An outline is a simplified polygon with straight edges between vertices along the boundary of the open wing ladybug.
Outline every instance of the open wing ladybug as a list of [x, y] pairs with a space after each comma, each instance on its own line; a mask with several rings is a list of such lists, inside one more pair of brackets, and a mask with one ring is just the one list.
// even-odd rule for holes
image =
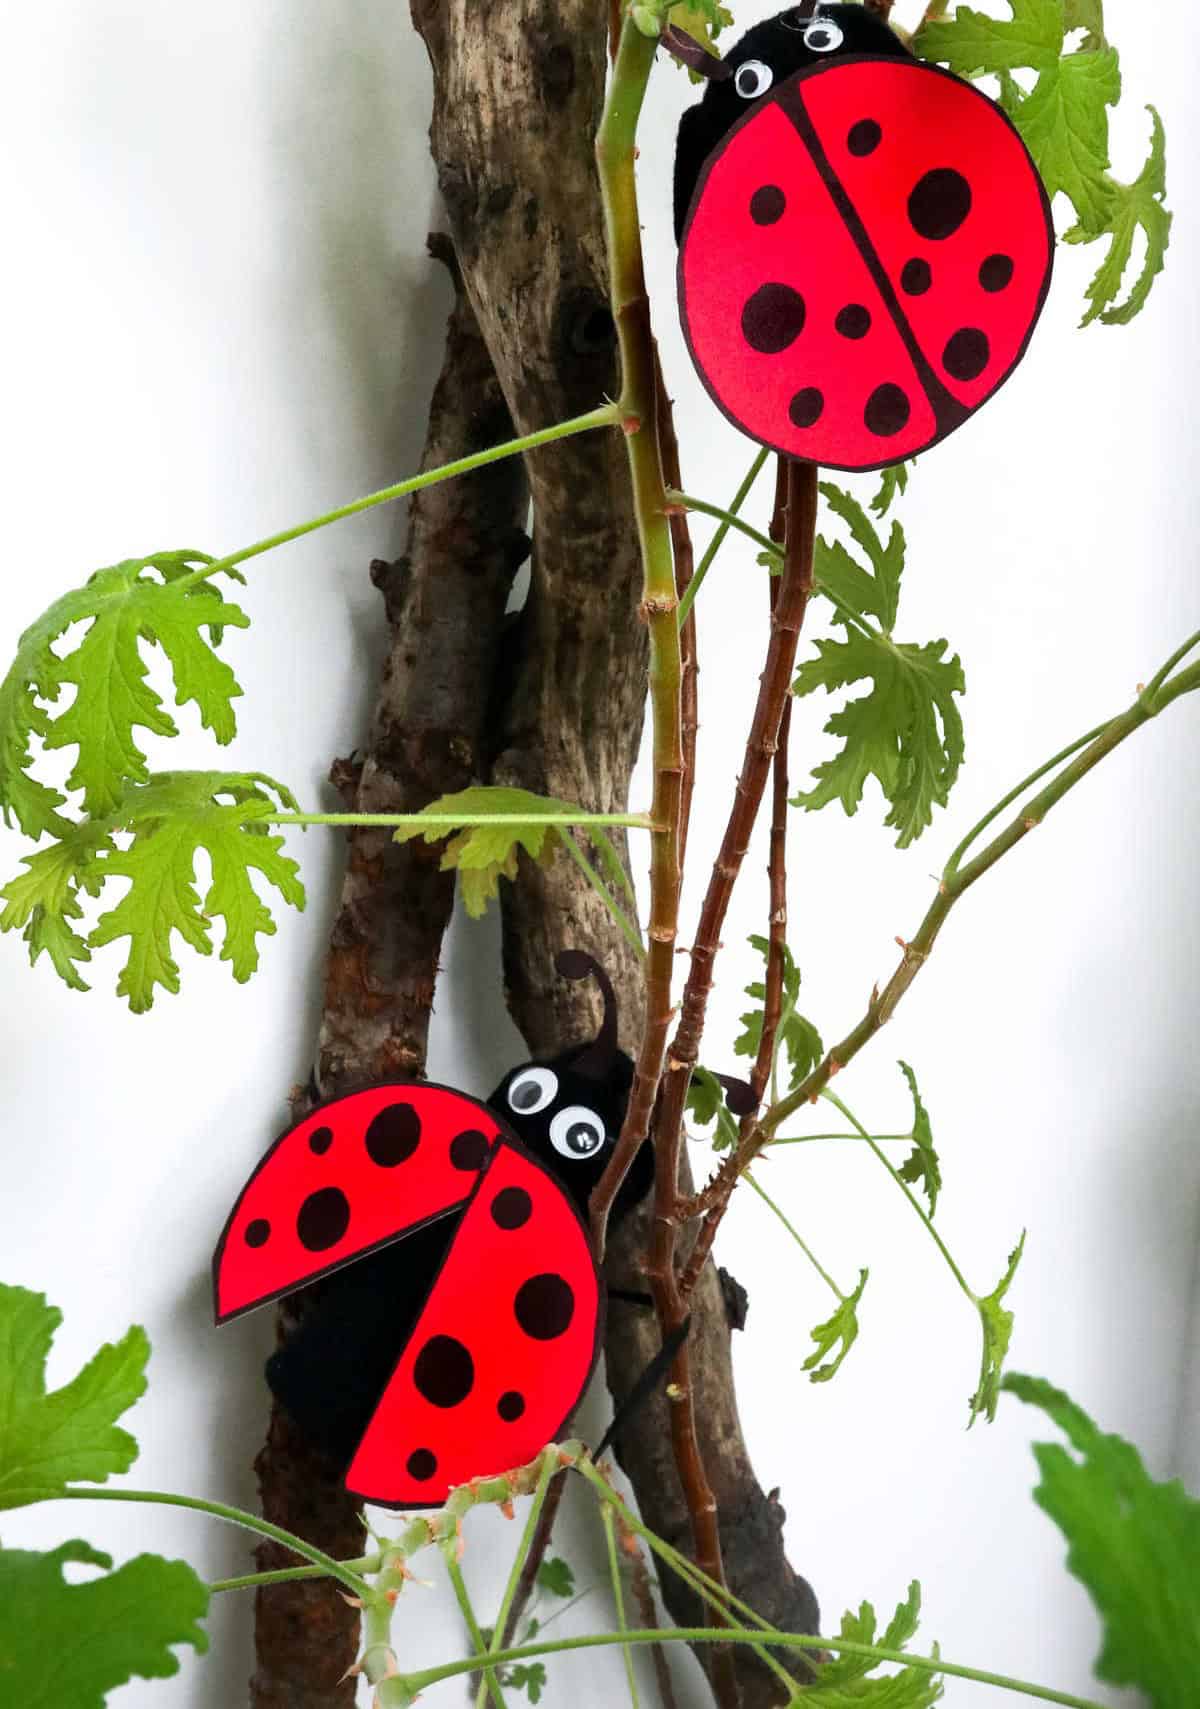
[[[568, 950], [557, 961], [564, 977], [596, 977], [605, 995], [605, 1017], [597, 1038], [550, 1061], [526, 1064], [508, 1073], [486, 1105], [453, 1089], [425, 1083], [377, 1085], [321, 1105], [274, 1143], [238, 1198], [214, 1255], [215, 1311], [219, 1323], [322, 1277], [323, 1291], [294, 1334], [268, 1362], [268, 1381], [297, 1424], [345, 1470], [347, 1487], [374, 1503], [410, 1508], [440, 1505], [453, 1485], [524, 1463], [559, 1433], [579, 1402], [599, 1353], [604, 1298], [583, 1219], [588, 1196], [607, 1163], [627, 1102], [634, 1065], [617, 1046], [617, 1019], [611, 982], [590, 956]], [[650, 1186], [653, 1158], [644, 1145], [620, 1191], [614, 1213], [627, 1212]]]
[[881, 19], [858, 4], [815, 5], [809, 0], [749, 30], [720, 62], [671, 32], [664, 43], [711, 79], [703, 98], [682, 117], [676, 153], [675, 206], [680, 310], [688, 347], [707, 390], [734, 426], [786, 456], [848, 470], [878, 468], [912, 457], [960, 426], [1006, 380], [1023, 354], [1050, 286], [1053, 236], [1048, 200], [1034, 164], [1008, 116], [970, 84], [913, 56]]

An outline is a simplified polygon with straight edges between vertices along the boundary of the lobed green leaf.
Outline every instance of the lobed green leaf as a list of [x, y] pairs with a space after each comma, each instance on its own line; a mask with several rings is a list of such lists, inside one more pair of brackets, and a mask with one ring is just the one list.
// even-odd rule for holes
[[[787, 1085], [794, 1090], [821, 1060], [824, 1053], [821, 1037], [815, 1028], [798, 1010], [801, 975], [787, 944], [783, 946], [783, 1005], [776, 1034], [775, 1059], [786, 1058], [788, 1065]], [[757, 1057], [762, 1035], [766, 989], [764, 981], [752, 981], [744, 990], [760, 1006], [741, 1015], [743, 1031], [734, 1042], [735, 1054], [753, 1059]], [[753, 933], [747, 941], [766, 959], [769, 953], [769, 939]]]
[[[1171, 218], [1165, 207], [1165, 141], [1160, 120], [1152, 107], [1153, 129], [1150, 155], [1137, 180], [1127, 185], [1110, 177], [1108, 109], [1120, 99], [1121, 79], [1118, 56], [1105, 40], [1101, 0], [1006, 0], [1012, 17], [998, 20], [964, 5], [951, 18], [930, 20], [916, 35], [915, 50], [971, 79], [994, 74], [1000, 81], [1000, 101], [1028, 146], [1051, 199], [1062, 193], [1073, 208], [1074, 222], [1064, 235], [1067, 242], [1086, 243], [1109, 238], [1108, 252], [1087, 289], [1088, 307], [1083, 323], [1126, 324], [1144, 306], [1155, 277], [1163, 268]], [[1144, 264], [1123, 302], [1118, 302], [1132, 254], [1133, 236], [1140, 227], [1147, 243]], [[1033, 88], [1025, 94], [1013, 74], [1019, 71], [1034, 72]], [[1066, 52], [1066, 36], [1082, 29], [1083, 40]]]
[[1004, 1377], [1002, 1388], [1027, 1404], [1039, 1407], [1067, 1436], [1071, 1449], [1057, 1443], [1036, 1443], [1033, 1451], [1042, 1477], [1033, 1494], [1036, 1501], [1061, 1530], [1068, 1544], [1067, 1567], [1088, 1590], [1103, 1623], [1103, 1643], [1094, 1668], [1100, 1680], [1144, 1691], [1153, 1709], [1192, 1709], [1200, 1676], [1200, 1505], [1177, 1480], [1162, 1483], [1150, 1478], [1135, 1447], [1118, 1435], [1102, 1433], [1085, 1412], [1063, 1392], [1042, 1379], [1014, 1373]]
[[[893, 1675], [868, 1677], [875, 1665], [869, 1657], [842, 1655], [816, 1666], [814, 1682], [803, 1693], [804, 1706], [816, 1705], [816, 1709], [918, 1709], [928, 1709], [943, 1696], [943, 1683], [934, 1675], [908, 1667]], [[914, 1580], [910, 1585], [907, 1598], [897, 1608], [881, 1638], [875, 1638], [877, 1618], [871, 1602], [863, 1601], [857, 1612], [845, 1611], [837, 1636], [846, 1641], [900, 1651], [904, 1649], [917, 1631], [921, 1604], [920, 1584]]]
[[[111, 1558], [77, 1538], [45, 1553], [0, 1549], [0, 1676], [4, 1700], [25, 1709], [102, 1709], [109, 1693], [133, 1678], [163, 1679], [180, 1671], [173, 1645], [189, 1644], [202, 1654], [208, 1641], [200, 1622], [208, 1611], [209, 1591], [188, 1564], [142, 1554], [113, 1572]], [[66, 1562], [105, 1568], [103, 1575], [80, 1583], [67, 1583], [62, 1570]]]
[[[429, 804], [423, 814], [443, 818], [461, 816], [465, 829], [451, 834], [444, 823], [426, 828], [416, 825], [402, 827], [395, 832], [395, 841], [403, 842], [419, 836], [430, 845], [448, 838], [440, 863], [442, 871], [457, 870], [464, 903], [470, 916], [478, 919], [498, 892], [499, 878], [515, 879], [519, 852], [522, 848], [529, 856], [547, 866], [558, 850], [561, 828], [545, 822], [546, 817], [587, 816], [586, 811], [570, 803], [517, 788], [475, 786], [441, 797]], [[491, 825], [486, 821], [493, 815], [518, 821]]]
[[898, 1172], [903, 1180], [920, 1186], [928, 1200], [930, 1219], [934, 1216], [942, 1182], [939, 1158], [933, 1143], [930, 1120], [920, 1096], [914, 1070], [906, 1063], [900, 1060], [899, 1065], [909, 1086], [914, 1108], [912, 1135], [914, 1149], [900, 1166]]
[[[255, 873], [290, 904], [302, 909], [305, 898], [296, 863], [282, 852], [282, 839], [265, 821], [282, 807], [294, 811], [296, 802], [284, 786], [259, 773], [174, 772], [128, 786], [109, 815], [65, 827], [60, 840], [23, 858], [24, 871], [0, 889], [0, 930], [21, 930], [34, 962], [46, 952], [60, 975], [74, 989], [87, 989], [78, 969], [95, 948], [128, 939], [127, 959], [116, 988], [136, 1013], [150, 1009], [156, 988], [177, 992], [180, 984], [173, 939], [177, 936], [202, 955], [211, 952], [213, 921], [223, 923], [220, 958], [230, 963], [235, 979], [244, 983], [259, 966], [258, 939], [276, 931], [274, 918], [252, 881]], [[97, 897], [110, 878], [128, 881], [128, 891], [118, 904], [102, 914], [86, 937], [76, 927], [83, 915], [81, 896]], [[201, 852], [208, 858], [212, 878], [202, 903], [195, 881], [195, 862]], [[118, 847], [113, 838], [128, 832], [128, 847]]]
[[820, 490], [831, 510], [843, 521], [861, 557], [857, 558], [841, 544], [817, 537], [814, 563], [815, 586], [834, 603], [834, 619], [844, 630], [845, 640], [818, 640], [795, 678], [792, 691], [800, 697], [823, 688], [828, 694], [868, 684], [869, 693], [851, 700], [828, 720], [824, 730], [842, 742], [837, 754], [813, 768], [814, 787], [793, 797], [791, 804], [815, 811], [837, 800], [850, 816], [858, 810], [867, 782], [874, 776], [890, 806], [885, 823], [898, 831], [897, 846], [906, 848], [930, 824], [934, 805], [945, 806], [964, 756], [963, 728], [955, 697], [966, 690], [958, 655], [948, 657], [945, 639], [918, 645], [893, 640], [905, 555], [905, 539], [899, 524], [893, 521], [886, 543], [862, 507], [847, 491], [829, 483], [821, 483]]
[[969, 1427], [981, 1413], [990, 1421], [994, 1421], [999, 1395], [1003, 1364], [1009, 1348], [1014, 1320], [1013, 1315], [1002, 1303], [1013, 1280], [1024, 1249], [1025, 1232], [1009, 1256], [1006, 1271], [992, 1293], [976, 1300], [982, 1327], [983, 1345], [979, 1383], [970, 1401]]
[[45, 1385], [45, 1366], [62, 1314], [41, 1295], [19, 1287], [0, 1284], [0, 1511], [51, 1498], [73, 1481], [102, 1482], [129, 1469], [138, 1452], [136, 1440], [115, 1422], [144, 1392], [149, 1345], [143, 1329], [132, 1327], [118, 1344], [105, 1344], [71, 1382], [48, 1394]]
[[856, 1340], [859, 1332], [857, 1309], [869, 1276], [869, 1269], [862, 1268], [858, 1284], [851, 1295], [840, 1300], [836, 1309], [828, 1319], [813, 1328], [810, 1336], [817, 1345], [802, 1365], [802, 1369], [810, 1373], [810, 1382], [826, 1382], [832, 1379]]

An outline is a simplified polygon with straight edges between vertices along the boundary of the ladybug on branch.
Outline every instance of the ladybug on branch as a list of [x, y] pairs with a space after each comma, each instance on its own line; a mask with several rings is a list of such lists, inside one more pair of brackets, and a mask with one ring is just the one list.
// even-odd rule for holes
[[961, 425], [1008, 377], [1023, 354], [1048, 292], [1054, 238], [1048, 199], [1029, 152], [1006, 114], [970, 84], [913, 56], [881, 18], [859, 5], [804, 3], [750, 29], [721, 61], [672, 28], [662, 45], [709, 79], [708, 89], [679, 125], [675, 174], [678, 297], [685, 337], [702, 381], [722, 412], [743, 432], [787, 457], [851, 471], [878, 468], [913, 457]]
[[[618, 1045], [613, 985], [591, 956], [575, 950], [560, 953], [556, 967], [566, 979], [596, 978], [605, 998], [604, 1020], [595, 1040], [510, 1071], [487, 1102], [428, 1082], [378, 1084], [319, 1105], [275, 1143], [245, 1186], [226, 1223], [213, 1260], [215, 1316], [221, 1323], [317, 1280], [322, 1287], [310, 1310], [266, 1366], [269, 1385], [300, 1428], [344, 1470], [348, 1488], [375, 1504], [413, 1508], [440, 1506], [453, 1486], [526, 1463], [559, 1434], [577, 1407], [599, 1355], [605, 1295], [586, 1228], [587, 1201], [610, 1159], [631, 1089], [634, 1064]], [[643, 1144], [616, 1198], [614, 1216], [627, 1214], [652, 1184], [653, 1156]], [[637, 1406], [677, 1348], [668, 1340], [625, 1404]], [[730, 1107], [744, 1108], [750, 1088], [728, 1080]], [[623, 1295], [635, 1305], [650, 1304], [647, 1295]]]

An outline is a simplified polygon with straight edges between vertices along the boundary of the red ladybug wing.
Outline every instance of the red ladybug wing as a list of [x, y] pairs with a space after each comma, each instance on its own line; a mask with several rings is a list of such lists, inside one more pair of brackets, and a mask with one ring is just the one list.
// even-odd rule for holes
[[601, 1288], [586, 1231], [571, 1202], [541, 1164], [506, 1140], [500, 1141], [464, 1216], [416, 1325], [347, 1474], [347, 1488], [376, 1504], [411, 1508], [440, 1504], [454, 1485], [522, 1465], [556, 1437], [580, 1400], [598, 1354], [601, 1326]]
[[236, 1203], [213, 1258], [216, 1320], [228, 1319], [334, 1269], [465, 1202], [501, 1131], [495, 1115], [484, 1105], [460, 1092], [426, 1083], [378, 1085], [319, 1106], [306, 1120], [284, 1134], [264, 1157]]
[[[744, 432], [786, 454], [838, 467], [868, 467], [909, 457], [936, 437], [937, 421], [904, 340], [881, 300], [871, 273], [795, 124], [776, 100], [762, 103], [710, 158], [680, 249], [679, 286], [685, 335], [702, 378], [718, 406]], [[851, 306], [859, 311], [850, 323], [856, 337], [837, 333], [837, 316]]]
[[914, 61], [861, 55], [800, 71], [759, 101], [713, 151], [699, 183], [680, 248], [678, 279], [683, 324], [693, 358], [715, 402], [743, 432], [787, 454], [846, 470], [875, 468], [907, 458], [953, 430], [1007, 377], [1023, 352], [1048, 290], [1053, 238], [1048, 203], [1031, 159], [1010, 122], [985, 96], [945, 71]]
[[804, 81], [799, 92], [831, 166], [863, 220], [903, 312], [936, 375], [954, 397], [972, 411], [1002, 382], [1024, 351], [1049, 285], [1053, 235], [1045, 191], [1023, 142], [1002, 111], [970, 85], [936, 67], [890, 60], [835, 65]]

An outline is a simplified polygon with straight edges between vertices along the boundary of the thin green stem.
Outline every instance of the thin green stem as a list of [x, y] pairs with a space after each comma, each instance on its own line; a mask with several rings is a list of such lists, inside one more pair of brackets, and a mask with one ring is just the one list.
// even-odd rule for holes
[[764, 447], [757, 454], [712, 537], [681, 599], [677, 615], [678, 627], [682, 631], [699, 589], [731, 527], [736, 526], [736, 519], [769, 454], [768, 448]]
[[1154, 696], [1166, 682], [1172, 671], [1200, 642], [1200, 629], [1194, 633], [1173, 652], [1141, 691], [1143, 695]]
[[[770, 1149], [782, 1145], [795, 1145], [819, 1141], [848, 1141], [858, 1144], [864, 1143], [863, 1136], [858, 1133], [829, 1132], [804, 1135], [776, 1136], [770, 1140]], [[912, 1142], [912, 1134], [880, 1134], [868, 1136], [878, 1143], [897, 1142]]]
[[[478, 1656], [439, 1665], [405, 1676], [405, 1687], [412, 1696], [441, 1681], [472, 1671], [488, 1660], [496, 1666], [519, 1663], [535, 1657], [577, 1650], [672, 1641], [689, 1643], [746, 1644], [761, 1649], [762, 1633], [723, 1626], [719, 1627], [675, 1627], [578, 1636], [514, 1647], [490, 1656]], [[883, 1663], [893, 1663], [935, 1676], [944, 1675], [984, 1684], [1070, 1709], [1104, 1709], [1097, 1701], [1009, 1676], [944, 1660], [941, 1656], [925, 1656], [843, 1639], [811, 1635], [771, 1633], [771, 1647], [809, 1651], [826, 1649]]]
[[617, 425], [622, 420], [617, 404], [608, 403], [590, 412], [434, 468], [357, 499], [216, 560], [179, 579], [175, 590], [185, 592], [212, 576], [339, 521], [497, 461], [584, 432]]
[[646, 951], [637, 927], [616, 901], [607, 885], [570, 833], [566, 831], [560, 840], [567, 853], [583, 873], [598, 896], [639, 958], [644, 958]]
[[666, 494], [668, 503], [681, 506], [717, 519], [728, 529], [732, 528], [752, 541], [781, 564], [783, 557], [782, 549], [766, 535], [740, 519], [734, 510], [727, 511], [711, 503], [675, 489], [669, 489]]
[[246, 1511], [222, 1503], [166, 1492], [135, 1490], [125, 1488], [103, 1489], [67, 1488], [46, 1499], [68, 1499], [144, 1503], [182, 1508], [204, 1513], [280, 1543], [343, 1584], [357, 1597], [367, 1596], [370, 1587], [357, 1573], [298, 1536]]
[[[614, 1604], [619, 1632], [625, 1633], [627, 1625], [620, 1569], [616, 1547], [614, 1514], [610, 1506], [604, 1504], [599, 1511], [604, 1530]], [[631, 1649], [624, 1647], [623, 1658], [632, 1709], [639, 1709], [639, 1699]]]
[[[575, 1469], [590, 1483], [605, 1505], [615, 1510], [628, 1530], [643, 1540], [654, 1555], [666, 1565], [704, 1602], [715, 1611], [720, 1620], [732, 1623], [738, 1616], [752, 1623], [764, 1634], [773, 1635], [776, 1629], [726, 1587], [648, 1528], [628, 1507], [595, 1466], [585, 1459], [578, 1462]], [[762, 1663], [792, 1691], [796, 1681], [766, 1647], [755, 1650]]]
[[[211, 1594], [309, 1579], [324, 1578], [330, 1576], [324, 1566], [306, 1565], [250, 1574], [210, 1582], [208, 1588]], [[343, 1566], [354, 1573], [365, 1574], [379, 1572], [383, 1556], [376, 1554], [342, 1562]]]
[[[457, 1539], [450, 1539], [443, 1551], [448, 1575], [471, 1641], [478, 1654], [486, 1655], [488, 1650], [471, 1601], [457, 1556]], [[507, 1709], [495, 1669], [484, 1666], [484, 1684], [493, 1701], [494, 1709]]]
[[1002, 812], [1042, 778], [1102, 734], [1107, 729], [1107, 721], [1078, 738], [1041, 765], [1016, 785], [987, 812], [968, 832], [952, 853], [943, 871], [943, 879], [948, 880], [954, 877], [965, 854], [983, 832]]
[[833, 1046], [800, 1085], [765, 1111], [750, 1144], [747, 1162], [769, 1141], [782, 1123], [821, 1093], [834, 1073], [846, 1066], [890, 1018], [927, 959], [954, 905], [965, 892], [1041, 823], [1049, 812], [1121, 743], [1179, 698], [1200, 689], [1200, 664], [1193, 663], [1153, 689], [1145, 688], [1125, 711], [1113, 717], [978, 853], [943, 880], [914, 937], [903, 945], [902, 959], [884, 986], [873, 994], [864, 1015], [845, 1037]]
[[624, 862], [621, 860], [611, 839], [603, 828], [596, 827], [593, 820], [588, 829], [589, 839], [607, 853], [609, 869], [617, 875], [620, 884], [632, 908], [636, 911], [637, 905], [636, 892]]
[[[530, 1551], [551, 1481], [559, 1469], [553, 1456], [547, 1453], [543, 1457], [529, 1512], [503, 1594], [494, 1627], [491, 1650], [500, 1647], [521, 1580], [522, 1572]], [[477, 1701], [481, 1709], [485, 1694], [486, 1681], [481, 1684]]]
[[814, 1269], [841, 1302], [845, 1303], [847, 1297], [822, 1265], [778, 1204], [769, 1195], [756, 1179], [751, 1171], [746, 1170], [745, 1178], [757, 1194], [769, 1207], [803, 1252]]
[[567, 813], [546, 814], [510, 813], [458, 815], [454, 814], [284, 813], [265, 815], [255, 820], [255, 824], [361, 826], [450, 830], [482, 825], [501, 827], [525, 826], [533, 823], [550, 827], [581, 826], [614, 826], [652, 830], [657, 828], [651, 817], [644, 814], [590, 814], [582, 812], [577, 814]]
[[863, 1141], [867, 1144], [904, 1195], [932, 1238], [964, 1294], [978, 1307], [978, 1300], [924, 1208], [877, 1143], [844, 1102], [826, 1087], [821, 1095], [836, 1107], [856, 1129]]

